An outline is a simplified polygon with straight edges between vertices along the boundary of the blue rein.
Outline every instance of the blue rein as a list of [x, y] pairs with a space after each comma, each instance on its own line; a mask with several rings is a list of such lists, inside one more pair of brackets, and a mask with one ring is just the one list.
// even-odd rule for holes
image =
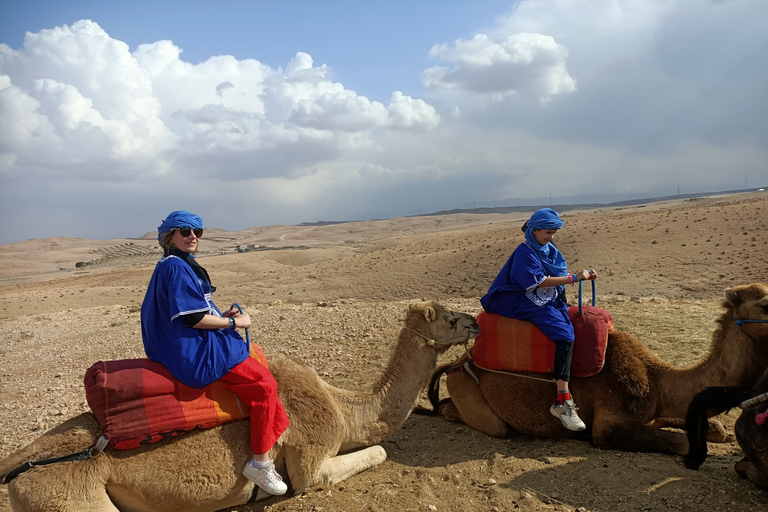
[[[250, 339], [248, 330], [246, 327], [245, 331], [246, 335], [246, 341], [248, 354], [250, 355]], [[241, 314], [243, 313], [243, 309], [241, 307], [238, 303], [233, 303], [230, 309], [234, 308], [236, 307]]]
[[756, 339], [746, 331], [743, 324], [758, 323], [768, 323], [768, 320], [759, 320], [739, 319], [732, 317], [738, 327], [754, 342], [757, 343]]

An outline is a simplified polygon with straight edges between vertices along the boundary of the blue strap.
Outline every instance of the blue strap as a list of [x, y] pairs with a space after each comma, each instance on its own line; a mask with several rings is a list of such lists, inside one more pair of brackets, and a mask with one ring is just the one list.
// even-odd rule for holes
[[[583, 284], [583, 280], [579, 282], [579, 315], [583, 314], [582, 313], [582, 300]], [[595, 280], [592, 280], [592, 306], [596, 306], [596, 285]]]
[[[246, 336], [247, 350], [250, 357], [250, 339], [248, 330], [247, 328], [245, 330]], [[233, 303], [230, 309], [234, 308], [236, 307], [241, 314], [243, 313], [243, 309], [241, 307], [238, 303]]]
[[741, 327], [743, 323], [768, 323], [768, 320], [756, 320], [742, 319], [738, 319], [734, 318], [735, 323], [739, 326]]

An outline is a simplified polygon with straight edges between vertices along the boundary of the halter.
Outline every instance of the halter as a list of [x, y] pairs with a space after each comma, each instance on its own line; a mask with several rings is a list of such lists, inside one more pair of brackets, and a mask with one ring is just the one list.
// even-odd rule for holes
[[768, 323], [768, 320], [759, 320], [739, 319], [731, 317], [735, 322], [738, 327], [743, 331], [745, 335], [749, 337], [753, 342], [757, 343], [756, 339], [746, 331], [743, 324], [748, 323], [746, 324], [753, 323]]
[[[457, 322], [454, 324], [453, 331], [451, 338], [446, 342], [438, 342], [433, 339], [407, 327], [403, 327], [407, 330], [427, 341], [427, 346], [433, 347], [436, 345], [440, 346], [445, 345], [453, 345], [452, 341], [456, 335], [456, 331], [458, 324], [458, 319]], [[465, 345], [468, 343], [466, 341], [462, 343]]]

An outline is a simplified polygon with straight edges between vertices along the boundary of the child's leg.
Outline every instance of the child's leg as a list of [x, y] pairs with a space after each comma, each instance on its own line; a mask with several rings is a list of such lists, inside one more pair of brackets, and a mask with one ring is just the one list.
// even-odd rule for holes
[[573, 343], [565, 340], [554, 340], [556, 346], [554, 364], [555, 375], [557, 387], [557, 393], [556, 404], [562, 404], [567, 400], [571, 398], [569, 391], [570, 372], [573, 350]]

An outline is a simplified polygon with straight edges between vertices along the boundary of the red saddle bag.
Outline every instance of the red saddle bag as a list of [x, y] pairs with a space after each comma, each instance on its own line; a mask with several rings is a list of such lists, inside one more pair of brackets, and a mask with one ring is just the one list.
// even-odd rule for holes
[[[554, 373], [554, 362], [555, 344], [534, 325], [528, 322], [504, 317], [482, 311], [477, 318], [482, 331], [477, 335], [472, 351], [473, 362], [484, 369], [546, 373]], [[582, 306], [582, 282], [579, 283], [579, 306], [568, 307], [568, 313], [575, 330], [575, 338], [571, 369], [571, 375], [580, 377], [594, 376], [602, 370], [604, 364], [609, 330], [613, 330], [612, 318], [609, 312], [595, 306], [595, 284], [592, 280], [593, 290], [592, 306]]]
[[[186, 386], [174, 378], [164, 365], [148, 359], [129, 359], [112, 361], [98, 361], [87, 371], [84, 380], [87, 402], [113, 447], [117, 449], [128, 449], [159, 441], [168, 437], [177, 436], [196, 429], [210, 428], [227, 422], [239, 420], [249, 417], [251, 408], [243, 403], [223, 382], [217, 381], [202, 389]], [[267, 366], [266, 357], [258, 344], [250, 343], [250, 356]]]

